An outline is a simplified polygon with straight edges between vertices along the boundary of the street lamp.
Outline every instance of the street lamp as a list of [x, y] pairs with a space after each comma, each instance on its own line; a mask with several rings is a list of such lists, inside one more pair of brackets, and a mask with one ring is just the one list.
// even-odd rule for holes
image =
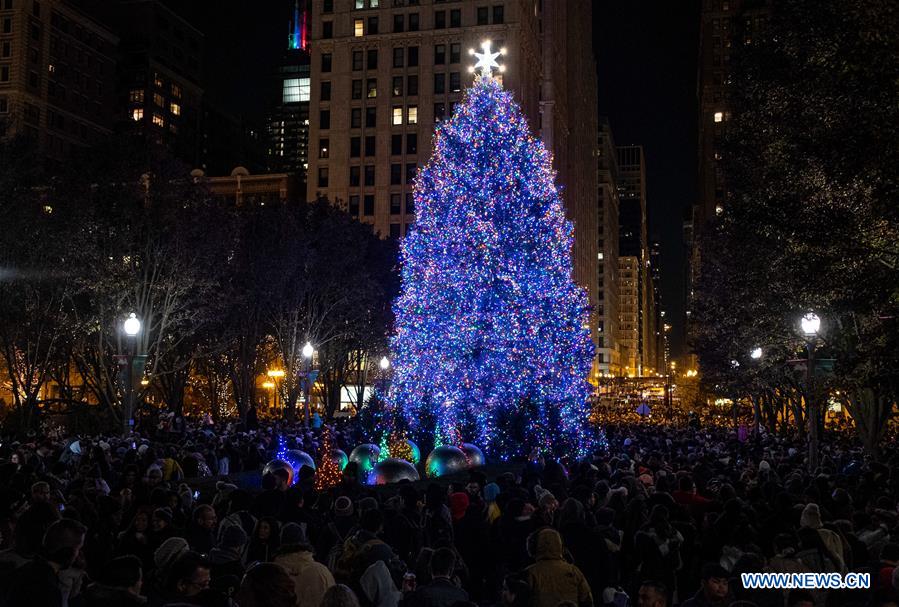
[[750, 353], [750, 357], [754, 360], [758, 360], [762, 358], [763, 352], [761, 347], [756, 347]]
[[310, 376], [312, 360], [314, 353], [314, 348], [311, 343], [307, 341], [302, 350], [302, 354], [305, 360], [305, 367], [304, 371], [305, 383], [304, 424], [307, 429], [310, 425], [310, 399], [313, 380]]
[[800, 326], [806, 342], [807, 355], [806, 370], [806, 393], [808, 412], [809, 433], [808, 456], [809, 468], [812, 473], [817, 469], [819, 460], [818, 446], [820, 438], [819, 417], [820, 412], [814, 394], [815, 353], [819, 334], [821, 327], [821, 319], [815, 312], [808, 312], [800, 319]]
[[122, 432], [123, 436], [127, 436], [133, 425], [134, 393], [134, 369], [137, 346], [137, 337], [141, 330], [141, 322], [133, 311], [123, 323], [123, 331], [128, 339], [126, 345], [126, 354], [118, 360], [120, 364], [123, 362], [127, 365], [123, 420]]
[[389, 359], [385, 356], [384, 356], [380, 359], [379, 364], [380, 368], [382, 371], [386, 371], [390, 368], [390, 363]]

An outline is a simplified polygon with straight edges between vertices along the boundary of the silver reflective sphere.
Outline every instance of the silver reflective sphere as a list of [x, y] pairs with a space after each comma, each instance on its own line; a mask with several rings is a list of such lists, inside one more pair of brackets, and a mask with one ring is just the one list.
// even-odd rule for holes
[[349, 457], [349, 461], [356, 462], [363, 473], [368, 473], [373, 469], [379, 458], [380, 453], [380, 449], [377, 445], [371, 444], [362, 444], [353, 449]]
[[316, 466], [314, 459], [308, 454], [301, 450], [288, 450], [286, 460], [293, 465], [297, 475], [302, 466], [308, 466], [314, 470]]
[[343, 450], [335, 448], [331, 450], [330, 455], [329, 455], [332, 462], [336, 463], [341, 471], [345, 468], [349, 460], [347, 454]]
[[295, 469], [288, 463], [279, 459], [275, 459], [266, 464], [262, 472], [263, 476], [272, 473], [277, 470], [285, 470], [288, 475], [288, 486], [292, 485], [295, 478]]
[[414, 465], [405, 460], [392, 458], [389, 458], [376, 464], [369, 478], [369, 484], [376, 485], [381, 485], [399, 482], [404, 480], [413, 481], [419, 481], [420, 477]]
[[469, 465], [472, 468], [484, 466], [487, 463], [484, 455], [480, 448], [470, 443], [463, 443], [460, 448], [462, 452], [466, 455]]
[[468, 460], [464, 452], [454, 446], [444, 445], [436, 448], [431, 452], [426, 461], [425, 470], [427, 476], [433, 478], [455, 473], [461, 471], [466, 470], [469, 466]]

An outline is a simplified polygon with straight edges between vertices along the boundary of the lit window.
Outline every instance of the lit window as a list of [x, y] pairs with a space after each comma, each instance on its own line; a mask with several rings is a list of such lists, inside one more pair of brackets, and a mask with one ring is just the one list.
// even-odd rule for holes
[[355, 0], [355, 8], [358, 9], [364, 9], [364, 0]]
[[132, 89], [129, 94], [129, 100], [132, 102], [142, 103], [144, 100], [144, 89]]
[[178, 104], [174, 102], [170, 104], [170, 110], [172, 114], [176, 116], [180, 116], [181, 114], [181, 106]]
[[56, 71], [55, 65], [54, 64], [50, 64], [49, 63], [48, 68], [49, 73], [55, 73]]
[[364, 21], [361, 19], [355, 19], [354, 22], [354, 33], [355, 37], [360, 37], [364, 36]]
[[154, 113], [153, 118], [153, 125], [165, 128], [165, 121], [164, 117], [159, 114]]
[[157, 72], [154, 76], [154, 82], [155, 86], [159, 88], [163, 88], [164, 84], [161, 75]]
[[370, 6], [370, 8], [378, 8], [379, 6], [379, 0], [370, 0], [369, 4]]
[[408, 106], [407, 121], [408, 124], [417, 124], [417, 106]]
[[154, 104], [160, 107], [164, 107], [165, 105], [164, 99], [162, 95], [158, 93], [154, 93]]
[[138, 122], [142, 120], [144, 115], [144, 110], [141, 108], [136, 108], [132, 110], [132, 120]]
[[402, 107], [394, 106], [393, 109], [393, 116], [392, 125], [401, 125], [403, 121], [403, 111]]
[[714, 122], [719, 123], [723, 121], [724, 117], [724, 116], [723, 112], [715, 112], [714, 115]]
[[306, 102], [310, 100], [311, 86], [309, 78], [297, 78], [295, 79], [288, 79], [284, 80], [283, 89], [283, 103], [302, 102]]
[[598, 260], [603, 260], [604, 258], [604, 254], [603, 252], [599, 252], [598, 255]]
[[171, 86], [171, 92], [172, 96], [176, 98], [180, 98], [182, 93], [181, 87], [178, 85], [173, 83]]

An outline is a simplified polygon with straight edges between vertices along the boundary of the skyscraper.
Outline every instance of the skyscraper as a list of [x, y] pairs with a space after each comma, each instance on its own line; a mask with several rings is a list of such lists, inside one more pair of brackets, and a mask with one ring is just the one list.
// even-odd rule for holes
[[39, 2], [0, 0], [0, 122], [5, 124], [6, 135], [23, 134], [33, 137], [46, 157], [62, 161], [112, 132], [115, 94], [116, 50], [119, 40], [112, 31], [64, 0], [46, 0]]
[[306, 0], [294, 0], [291, 13], [285, 53], [276, 73], [276, 103], [267, 120], [267, 167], [269, 171], [294, 175], [305, 191], [309, 141], [309, 110], [311, 86], [308, 41], [308, 10]]
[[655, 340], [655, 302], [651, 279], [649, 247], [647, 231], [647, 211], [645, 159], [642, 146], [631, 145], [617, 147], [619, 199], [619, 270], [621, 283], [619, 317], [619, 334], [621, 338], [623, 371], [629, 375], [639, 376], [656, 373]]
[[622, 371], [622, 354], [619, 342], [619, 291], [621, 283], [619, 273], [619, 204], [617, 152], [611, 128], [607, 119], [601, 119], [599, 125], [597, 152], [599, 178], [598, 249], [598, 286], [597, 307], [599, 339], [600, 348], [598, 354], [599, 373], [603, 375], [620, 375]]
[[312, 3], [310, 38], [311, 109], [308, 199], [323, 194], [384, 236], [402, 237], [414, 219], [412, 187], [417, 168], [429, 159], [435, 123], [450, 117], [471, 77], [468, 51], [489, 38], [494, 48], [505, 47], [503, 85], [512, 91], [532, 126], [552, 152], [567, 211], [575, 226], [574, 279], [588, 291], [593, 312], [590, 333], [598, 346], [597, 296], [598, 292], [598, 185], [594, 151], [597, 140], [596, 111], [596, 75], [591, 43], [591, 3], [584, 1], [547, 0], [532, 4], [510, 1], [485, 4], [471, 0], [445, 2], [438, 0], [320, 0]]
[[123, 0], [112, 8], [116, 30], [121, 37], [117, 113], [117, 119], [123, 128], [139, 130], [150, 140], [168, 146], [177, 157], [191, 166], [205, 168], [202, 140], [202, 106], [204, 91], [202, 84], [202, 60], [204, 49], [204, 35], [159, 0]]

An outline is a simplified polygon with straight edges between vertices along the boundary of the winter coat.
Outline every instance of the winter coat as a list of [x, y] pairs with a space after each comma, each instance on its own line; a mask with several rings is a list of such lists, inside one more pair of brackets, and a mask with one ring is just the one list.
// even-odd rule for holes
[[556, 607], [560, 602], [569, 601], [581, 607], [593, 607], [593, 598], [585, 577], [577, 567], [566, 562], [563, 558], [563, 546], [561, 536], [553, 529], [543, 529], [536, 532], [536, 536], [528, 540], [534, 542], [534, 555], [536, 562], [525, 570], [525, 578], [532, 590], [532, 607]]
[[275, 557], [273, 562], [285, 568], [294, 582], [296, 594], [298, 598], [298, 607], [318, 607], [325, 592], [334, 585], [335, 581], [330, 571], [322, 564], [314, 561], [312, 553], [306, 550], [281, 554]]

